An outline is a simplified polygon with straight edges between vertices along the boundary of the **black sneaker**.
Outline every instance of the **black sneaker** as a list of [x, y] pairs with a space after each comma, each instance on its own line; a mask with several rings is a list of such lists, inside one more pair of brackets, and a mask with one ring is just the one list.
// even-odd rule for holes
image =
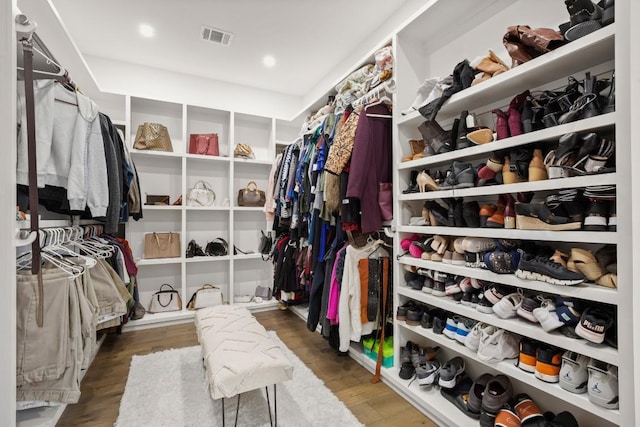
[[534, 323], [538, 323], [537, 318], [533, 315], [533, 310], [539, 307], [541, 302], [545, 298], [541, 297], [524, 297], [521, 304], [516, 311], [517, 315], [529, 321]]
[[402, 379], [407, 380], [413, 377], [415, 373], [415, 368], [413, 364], [414, 363], [408, 362], [403, 362], [401, 368], [399, 372], [399, 377]]
[[604, 341], [607, 330], [613, 325], [614, 317], [610, 311], [600, 307], [588, 307], [583, 313], [575, 329], [576, 334], [583, 338], [595, 343], [601, 343]]
[[429, 277], [425, 277], [423, 283], [423, 285], [421, 291], [427, 293], [432, 293], [434, 287], [434, 283], [435, 283], [433, 279]]
[[581, 274], [573, 272], [545, 257], [530, 255], [519, 249], [521, 255], [515, 275], [521, 279], [536, 280], [542, 281], [556, 285], [575, 285], [584, 282], [585, 278]]
[[422, 319], [422, 318], [424, 311], [422, 307], [418, 305], [408, 309], [406, 319], [405, 321], [407, 325], [415, 326], [419, 325]]
[[434, 319], [433, 313], [426, 309], [423, 313], [422, 318], [420, 322], [420, 325], [422, 328], [429, 329], [433, 327]]
[[493, 303], [490, 302], [482, 293], [480, 294], [479, 295], [479, 301], [477, 302], [476, 309], [479, 312], [488, 314], [493, 313]]
[[468, 306], [470, 306], [472, 303], [472, 298], [475, 293], [473, 291], [470, 291], [462, 293], [461, 304]]
[[601, 200], [593, 199], [586, 213], [584, 220], [584, 230], [591, 231], [607, 231], [609, 211], [609, 202], [605, 200]]
[[433, 332], [437, 334], [443, 334], [444, 329], [446, 325], [446, 319], [443, 317], [438, 316], [434, 316], [433, 323]]
[[441, 281], [434, 281], [434, 285], [431, 293], [435, 296], [441, 297], [446, 295], [446, 291], [445, 282]]

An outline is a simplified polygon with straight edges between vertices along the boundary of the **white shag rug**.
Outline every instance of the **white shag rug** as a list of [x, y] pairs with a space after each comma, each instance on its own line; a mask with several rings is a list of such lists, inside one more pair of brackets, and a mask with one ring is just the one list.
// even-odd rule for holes
[[[204, 368], [199, 346], [168, 350], [141, 356], [133, 356], [115, 427], [164, 426], [181, 427], [194, 426], [222, 426], [222, 400], [213, 400], [210, 396], [205, 379]], [[284, 345], [273, 331], [268, 334], [282, 349], [294, 366], [293, 379], [277, 385], [278, 425], [283, 427], [316, 426], [335, 426], [346, 427], [362, 425], [348, 409], [301, 360]], [[241, 394], [238, 426], [249, 427], [269, 426], [265, 388]], [[234, 424], [237, 398], [225, 399], [225, 420], [227, 427]], [[273, 408], [273, 387], [269, 386], [269, 397]]]

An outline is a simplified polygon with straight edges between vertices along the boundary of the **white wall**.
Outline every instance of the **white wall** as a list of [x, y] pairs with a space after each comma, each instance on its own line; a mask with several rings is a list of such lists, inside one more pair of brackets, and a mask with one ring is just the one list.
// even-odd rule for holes
[[128, 63], [87, 55], [85, 59], [101, 90], [108, 92], [162, 100], [246, 113], [255, 115], [289, 119], [301, 108], [301, 97], [295, 96], [229, 83]]
[[0, 141], [3, 141], [3, 151], [0, 157], [0, 182], [2, 186], [0, 201], [0, 240], [2, 247], [0, 254], [0, 271], [4, 272], [0, 284], [0, 343], [0, 420], [2, 425], [10, 426], [15, 425], [16, 367], [16, 325], [15, 308], [16, 304], [15, 279], [15, 198], [16, 179], [15, 172], [16, 146], [16, 116], [15, 112], [16, 84], [15, 30], [13, 17], [16, 9], [16, 0], [1, 1], [0, 12], [0, 82]]

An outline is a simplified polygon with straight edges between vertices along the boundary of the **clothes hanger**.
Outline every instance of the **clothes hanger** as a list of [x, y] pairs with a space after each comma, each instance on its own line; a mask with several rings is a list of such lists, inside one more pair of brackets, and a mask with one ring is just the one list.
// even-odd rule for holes
[[[378, 100], [368, 104], [365, 107], [365, 111], [367, 111], [369, 107], [373, 107], [374, 106], [383, 104], [387, 106], [387, 107], [392, 104], [391, 100], [385, 95], [381, 97]], [[389, 114], [388, 115], [384, 114], [378, 114], [366, 113], [367, 117], [386, 118], [392, 118], [393, 116]]]

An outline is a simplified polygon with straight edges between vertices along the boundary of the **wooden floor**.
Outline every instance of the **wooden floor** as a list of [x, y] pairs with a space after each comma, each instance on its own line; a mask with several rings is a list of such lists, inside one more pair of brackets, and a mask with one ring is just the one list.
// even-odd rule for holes
[[[432, 422], [383, 383], [370, 384], [372, 375], [349, 357], [339, 356], [319, 334], [308, 331], [304, 322], [292, 312], [275, 310], [256, 314], [256, 318], [269, 330], [274, 330], [282, 341], [335, 393], [363, 424], [370, 426], [404, 426], [436, 426]], [[197, 345], [194, 323], [185, 324], [108, 336], [83, 380], [81, 387], [82, 394], [78, 404], [68, 406], [57, 426], [74, 427], [112, 426], [117, 419], [120, 400], [126, 384], [131, 357], [167, 349]]]

